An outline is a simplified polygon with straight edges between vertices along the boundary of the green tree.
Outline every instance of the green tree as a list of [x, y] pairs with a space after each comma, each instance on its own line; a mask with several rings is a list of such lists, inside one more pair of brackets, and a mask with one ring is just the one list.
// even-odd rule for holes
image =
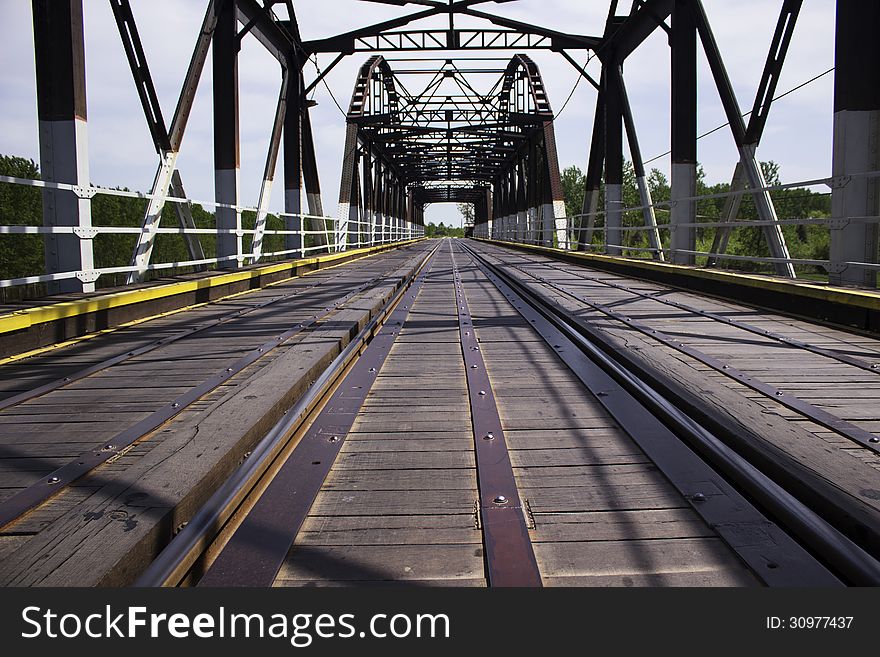
[[572, 217], [578, 215], [582, 212], [585, 187], [585, 177], [580, 168], [575, 165], [571, 165], [563, 170], [561, 177], [567, 216]]
[[[0, 236], [0, 279], [25, 277], [44, 273], [44, 264], [42, 236], [38, 235], [4, 234]], [[36, 188], [12, 184], [0, 184], [0, 224], [11, 225], [42, 226], [42, 206], [41, 191]], [[18, 157], [0, 155], [0, 175], [32, 179], [40, 179], [39, 169], [34, 161]]]
[[474, 221], [475, 214], [474, 205], [471, 203], [458, 203], [457, 206], [458, 211], [460, 212], [463, 219], [463, 225], [473, 225]]

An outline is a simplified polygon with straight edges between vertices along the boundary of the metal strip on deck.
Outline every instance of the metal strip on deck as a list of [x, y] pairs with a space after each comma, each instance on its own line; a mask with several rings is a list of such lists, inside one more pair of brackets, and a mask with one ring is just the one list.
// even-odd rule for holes
[[436, 249], [429, 257], [411, 287], [349, 372], [254, 506], [243, 520], [200, 581], [198, 586], [271, 586], [336, 459], [359, 412], [409, 313], [410, 308], [433, 264]]
[[501, 421], [491, 384], [473, 325], [461, 278], [450, 242], [462, 353], [465, 361], [468, 391], [473, 427], [482, 527], [489, 584], [496, 587], [541, 587], [542, 582], [525, 520], [524, 512], [509, 456]]
[[601, 404], [667, 478], [690, 506], [749, 567], [767, 586], [840, 586], [841, 582], [794, 540], [768, 519], [654, 415], [584, 353], [537, 309], [469, 252], [474, 263], [499, 290], [577, 377], [596, 397]]
[[870, 363], [857, 357], [831, 349], [818, 346], [761, 328], [740, 320], [728, 317], [716, 312], [704, 310], [688, 304], [660, 297], [661, 292], [648, 294], [615, 282], [587, 275], [583, 273], [570, 271], [550, 262], [525, 259], [525, 263], [534, 264], [575, 276], [576, 278], [594, 282], [626, 292], [647, 300], [653, 301], [709, 319], [720, 322], [733, 327], [780, 342], [789, 346], [799, 348], [875, 374], [880, 375], [880, 363]]
[[[552, 281], [510, 265], [511, 267], [597, 311], [675, 350], [685, 354], [750, 388], [799, 413], [812, 421], [835, 431], [852, 441], [876, 453], [880, 453], [880, 437], [805, 401], [795, 396], [789, 394], [707, 354], [680, 341], [604, 305], [590, 301], [585, 297], [570, 291]], [[580, 318], [586, 322], [590, 320]]]

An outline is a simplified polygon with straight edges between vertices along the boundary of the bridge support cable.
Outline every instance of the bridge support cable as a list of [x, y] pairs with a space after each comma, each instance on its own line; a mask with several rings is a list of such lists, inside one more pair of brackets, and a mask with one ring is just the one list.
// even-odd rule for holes
[[[40, 168], [44, 180], [72, 185], [85, 190], [89, 188], [88, 137], [82, 0], [32, 0], [39, 128]], [[73, 227], [72, 233], [48, 233], [44, 235], [44, 257], [46, 274], [76, 272], [76, 277], [48, 282], [49, 294], [94, 291], [97, 275], [94, 270], [93, 239], [95, 235], [91, 221], [91, 194], [45, 188], [43, 192], [43, 225], [48, 228]]]
[[880, 169], [880, 73], [874, 64], [880, 56], [880, 43], [876, 38], [876, 31], [880, 22], [880, 6], [876, 3], [867, 3], [850, 0], [838, 0], [837, 7], [835, 58], [833, 151], [832, 160], [832, 219], [830, 234], [830, 258], [829, 279], [832, 284], [877, 287], [877, 268], [854, 268], [844, 263], [878, 263], [878, 223], [857, 221], [857, 217], [872, 218], [880, 214], [880, 182], [877, 178], [863, 177], [856, 175]]

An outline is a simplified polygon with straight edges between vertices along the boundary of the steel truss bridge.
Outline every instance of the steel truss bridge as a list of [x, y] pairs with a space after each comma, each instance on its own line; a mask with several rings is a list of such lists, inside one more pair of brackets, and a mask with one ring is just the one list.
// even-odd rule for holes
[[[567, 33], [504, 16], [506, 0], [363, 0], [398, 7], [394, 18], [311, 41], [299, 32], [308, 3], [287, 0], [208, 0], [170, 121], [162, 109], [130, 0], [109, 1], [158, 160], [148, 193], [95, 187], [89, 179], [83, 0], [32, 0], [41, 179], [0, 176], [0, 185], [41, 190], [42, 224], [0, 224], [4, 239], [41, 235], [45, 268], [14, 278], [0, 272], [0, 374], [0, 582], [7, 585], [179, 585], [452, 584], [478, 586], [685, 585], [880, 585], [880, 297], [877, 293], [880, 141], [880, 4], [836, 0], [833, 151], [828, 177], [769, 185], [757, 157], [802, 7], [801, 0], [769, 2], [762, 19], [775, 27], [750, 112], [744, 114], [702, 0], [611, 0], [603, 25], [576, 25]], [[624, 74], [626, 59], [658, 31], [666, 34], [670, 57], [670, 196], [653, 200]], [[276, 60], [281, 76], [257, 205], [241, 203], [239, 53], [242, 39], [256, 39]], [[583, 134], [585, 169], [582, 208], [566, 208], [556, 144], [556, 113], [532, 51], [555, 52], [596, 92], [592, 134]], [[323, 205], [309, 95], [347, 57], [359, 58], [338, 155], [341, 180], [335, 217]], [[702, 50], [736, 150], [727, 192], [698, 196], [697, 71]], [[178, 161], [205, 66], [212, 67], [214, 199], [190, 199]], [[474, 207], [466, 239], [425, 239], [425, 207], [442, 202]], [[823, 185], [831, 190], [831, 216], [786, 218], [776, 208], [779, 191]], [[92, 200], [99, 195], [141, 200], [144, 210], [140, 226], [100, 226], [92, 221]], [[827, 258], [793, 258], [784, 226], [827, 229]], [[134, 245], [128, 265], [101, 268], [100, 235], [130, 235]], [[160, 262], [154, 253], [160, 235], [176, 235], [186, 247], [187, 260]], [[759, 227], [762, 240], [753, 253], [727, 253], [732, 234]], [[639, 202], [624, 203], [626, 141]], [[284, 212], [269, 212], [280, 157]], [[696, 209], [705, 200], [724, 200], [721, 215], [707, 222]], [[210, 227], [196, 225], [195, 203], [213, 210]], [[751, 199], [755, 219], [745, 219], [743, 199]], [[330, 63], [311, 73], [319, 55]]]

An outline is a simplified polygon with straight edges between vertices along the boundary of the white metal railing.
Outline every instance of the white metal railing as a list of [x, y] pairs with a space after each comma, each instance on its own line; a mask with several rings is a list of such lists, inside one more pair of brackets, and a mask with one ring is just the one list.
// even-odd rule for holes
[[[151, 262], [145, 266], [137, 265], [94, 268], [90, 270], [70, 271], [0, 279], [0, 288], [75, 279], [92, 282], [104, 275], [129, 273], [146, 270], [155, 271], [214, 265], [232, 261], [242, 264], [252, 264], [262, 259], [288, 256], [305, 257], [317, 251], [340, 251], [397, 242], [424, 236], [424, 227], [401, 220], [379, 221], [375, 222], [346, 220], [341, 221], [348, 227], [347, 240], [338, 241], [340, 220], [336, 217], [284, 212], [270, 213], [281, 219], [299, 219], [299, 229], [293, 230], [240, 227], [242, 212], [252, 212], [255, 216], [260, 210], [256, 207], [169, 196], [163, 196], [164, 201], [171, 203], [197, 204], [204, 207], [234, 209], [239, 215], [239, 228], [211, 228], [104, 226], [91, 224], [85, 227], [71, 226], [41, 226], [10, 224], [0, 224], [0, 235], [75, 235], [85, 239], [92, 239], [99, 235], [141, 235], [146, 233], [176, 235], [215, 235], [231, 234], [240, 237], [257, 235], [262, 236], [258, 251], [253, 248], [256, 242], [252, 240], [250, 253], [238, 247], [235, 255], [170, 262]], [[55, 182], [0, 175], [0, 183], [70, 192], [80, 198], [87, 199], [102, 195], [144, 200], [156, 198], [154, 194], [92, 186], [87, 187]], [[261, 250], [266, 236], [285, 236], [298, 235], [299, 247], [273, 251]], [[324, 230], [307, 229], [306, 222], [324, 225]]]
[[[724, 230], [732, 233], [735, 229], [774, 226], [826, 226], [829, 230], [851, 223], [880, 224], [880, 216], [848, 216], [844, 219], [832, 217], [812, 217], [769, 220], [749, 220], [725, 221], [712, 217], [710, 221], [681, 223], [659, 222], [655, 225], [623, 225], [622, 220], [625, 213], [638, 212], [651, 208], [661, 212], [669, 212], [677, 203], [747, 196], [763, 191], [770, 192], [819, 186], [834, 188], [844, 187], [855, 179], [880, 179], [880, 171], [870, 171], [846, 176], [832, 177], [686, 197], [644, 205], [626, 206], [613, 212], [621, 217], [621, 226], [595, 225], [595, 220], [610, 213], [607, 209], [563, 217], [556, 217], [550, 222], [556, 225], [548, 229], [540, 224], [534, 212], [521, 212], [492, 220], [491, 237], [504, 241], [557, 247], [563, 250], [580, 249], [603, 253], [622, 254], [627, 252], [648, 254], [654, 258], [659, 251], [669, 258], [680, 254], [718, 261], [735, 261], [765, 264], [789, 264], [819, 267], [828, 272], [851, 268], [880, 271], [880, 263], [802, 258], [782, 258], [708, 251], [679, 249], [624, 244], [620, 237], [631, 232], [672, 231], [679, 228]], [[486, 224], [475, 226], [477, 237], [490, 237]], [[601, 244], [592, 243], [592, 234], [602, 235]], [[608, 241], [609, 234], [618, 236], [617, 243]]]

